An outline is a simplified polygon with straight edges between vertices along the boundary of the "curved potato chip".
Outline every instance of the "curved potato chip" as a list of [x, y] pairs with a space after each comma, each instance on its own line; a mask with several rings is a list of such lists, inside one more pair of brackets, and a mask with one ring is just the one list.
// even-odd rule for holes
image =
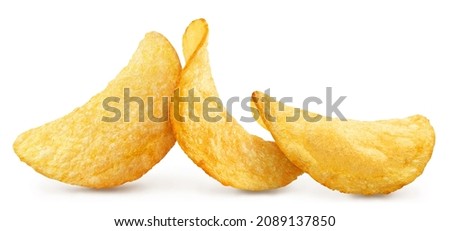
[[253, 117], [258, 124], [262, 127], [267, 130], [267, 126], [265, 125], [263, 120], [262, 120], [258, 110], [257, 109], [256, 103], [252, 100], [251, 102], [250, 100], [250, 107], [252, 114]]
[[[71, 184], [95, 188], [106, 188], [120, 185], [139, 178], [149, 170], [162, 159], [175, 143], [175, 139], [168, 118], [168, 102], [163, 106], [163, 97], [170, 97], [178, 82], [181, 68], [177, 53], [167, 39], [159, 33], [153, 32], [146, 35], [126, 67], [108, 85], [103, 91], [92, 98], [83, 106], [59, 119], [21, 134], [14, 143], [14, 150], [20, 158], [38, 172], [50, 178]], [[144, 110], [139, 110], [135, 102], [128, 102], [129, 112], [125, 107], [125, 90], [131, 95], [144, 100], [148, 97], [153, 97], [153, 115], [159, 118], [166, 117], [165, 122], [154, 122], [147, 119], [141, 120], [142, 112], [147, 112], [149, 105], [145, 104]], [[110, 115], [103, 108], [107, 98], [112, 98], [116, 108], [125, 108], [120, 115], [129, 113], [129, 123], [126, 118], [112, 122], [106, 122], [105, 117]]]
[[[423, 171], [432, 154], [435, 140], [434, 131], [427, 118], [419, 115], [401, 119], [368, 122], [358, 121], [342, 121], [335, 119], [328, 122], [324, 116], [318, 122], [308, 122], [303, 118], [292, 122], [294, 115], [302, 115], [305, 111], [286, 106], [279, 102], [275, 102], [268, 108], [268, 97], [261, 92], [254, 92], [252, 99], [256, 104], [262, 119], [278, 145], [290, 160], [300, 168], [311, 175], [315, 180], [329, 188], [346, 193], [365, 194], [386, 194], [394, 191], [410, 183], [418, 177]], [[314, 118], [317, 114], [309, 113], [310, 118]], [[278, 109], [284, 106], [284, 110]]]
[[[180, 102], [191, 93], [201, 102], [191, 107], [185, 103], [177, 105], [174, 103], [170, 112], [173, 128], [179, 144], [186, 154], [200, 167], [208, 174], [224, 185], [246, 190], [262, 190], [278, 188], [288, 184], [297, 178], [302, 172], [288, 160], [273, 142], [266, 141], [256, 136], [250, 134], [229, 115], [218, 98], [218, 94], [211, 75], [207, 50], [208, 26], [205, 20], [201, 19], [192, 22], [187, 28], [183, 38], [183, 52], [187, 62], [182, 74], [179, 85], [179, 95], [175, 94], [175, 102]], [[206, 111], [204, 103], [209, 101], [218, 110], [209, 113], [209, 120], [204, 116]], [[197, 121], [192, 118], [196, 115], [200, 115]], [[221, 118], [217, 121], [211, 121], [215, 119]]]

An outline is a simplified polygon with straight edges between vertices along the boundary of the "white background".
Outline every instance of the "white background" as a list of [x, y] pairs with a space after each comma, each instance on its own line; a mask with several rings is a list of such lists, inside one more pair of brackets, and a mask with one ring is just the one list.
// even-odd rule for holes
[[[255, 219], [256, 215], [335, 215], [336, 227], [321, 230], [345, 230], [424, 229], [437, 226], [448, 226], [447, 214], [441, 213], [448, 210], [449, 145], [448, 109], [449, 89], [445, 81], [450, 75], [450, 4], [445, 1], [378, 1], [254, 1], [223, 1], [217, 4], [210, 1], [131, 1], [94, 3], [90, 1], [69, 3], [42, 1], [13, 1], [0, 3], [0, 96], [1, 101], [0, 138], [0, 230], [48, 229], [56, 230], [145, 230], [145, 228], [114, 228], [113, 218], [147, 218], [157, 216], [193, 217], [198, 216], [242, 217]], [[366, 197], [342, 194], [325, 188], [305, 175], [283, 189], [268, 192], [250, 193], [223, 186], [196, 167], [176, 145], [162, 162], [139, 180], [111, 190], [96, 191], [67, 185], [41, 176], [19, 160], [12, 149], [12, 143], [21, 132], [57, 118], [84, 104], [89, 98], [104, 88], [126, 64], [145, 33], [154, 30], [163, 33], [181, 53], [181, 38], [186, 26], [193, 20], [201, 17], [206, 18], [210, 26], [210, 53], [212, 69], [218, 89], [223, 100], [233, 96], [246, 97], [253, 91], [271, 88], [273, 96], [292, 96], [297, 107], [306, 96], [325, 97], [325, 87], [331, 86], [336, 97], [343, 95], [348, 96], [340, 108], [347, 118], [365, 120], [399, 118], [420, 113], [428, 117], [435, 129], [437, 139], [433, 155], [423, 175], [411, 184], [388, 196]], [[243, 124], [250, 131], [270, 140], [270, 135], [254, 124]], [[232, 108], [235, 116], [248, 115], [236, 106]], [[315, 106], [311, 109], [323, 113], [325, 107]], [[241, 230], [236, 227], [222, 230]], [[277, 230], [296, 230], [291, 227]]]

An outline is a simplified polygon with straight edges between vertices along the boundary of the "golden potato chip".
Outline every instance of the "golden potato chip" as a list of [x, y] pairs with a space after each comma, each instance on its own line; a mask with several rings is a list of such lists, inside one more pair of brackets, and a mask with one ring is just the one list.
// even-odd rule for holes
[[[208, 174], [224, 185], [246, 190], [262, 190], [278, 188], [288, 184], [297, 178], [302, 172], [288, 160], [273, 142], [266, 141], [256, 136], [250, 134], [228, 114], [218, 98], [218, 94], [211, 75], [207, 50], [208, 26], [205, 20], [201, 19], [192, 22], [186, 30], [183, 39], [183, 50], [186, 62], [179, 85], [179, 94], [175, 93], [175, 101], [170, 112], [173, 128], [179, 144], [186, 154], [200, 167]], [[204, 116], [207, 110], [204, 105], [205, 101], [217, 109], [208, 113], [208, 117]], [[182, 99], [187, 99], [191, 104], [195, 99], [197, 103], [192, 106]]]
[[[410, 183], [418, 177], [423, 171], [432, 154], [435, 140], [434, 131], [427, 118], [419, 115], [413, 116], [403, 119], [398, 119], [368, 122], [358, 121], [342, 121], [335, 119], [328, 121], [325, 116], [316, 122], [308, 122], [304, 116], [294, 122], [295, 115], [303, 115], [304, 111], [286, 106], [278, 102], [268, 104], [267, 96], [260, 92], [253, 92], [253, 100], [256, 104], [262, 119], [279, 147], [294, 164], [312, 176], [315, 180], [329, 188], [346, 193], [365, 194], [386, 194], [394, 191]], [[318, 115], [313, 113], [309, 113], [310, 119]]]
[[262, 120], [260, 115], [259, 114], [259, 110], [258, 112], [256, 104], [253, 100], [251, 101], [250, 102], [250, 109], [252, 113], [252, 115], [256, 122], [262, 127], [267, 130], [267, 126], [265, 125], [263, 120]]
[[[117, 186], [139, 178], [161, 160], [176, 142], [168, 118], [168, 103], [162, 103], [165, 96], [168, 100], [178, 83], [181, 67], [176, 51], [165, 37], [153, 31], [147, 34], [132, 57], [129, 63], [107, 87], [83, 106], [61, 118], [37, 128], [28, 131], [19, 136], [14, 144], [14, 150], [20, 158], [38, 172], [50, 178], [71, 184], [95, 188], [105, 188]], [[158, 118], [166, 117], [165, 121], [150, 120], [150, 114], [146, 113], [149, 109], [153, 110], [152, 115]], [[105, 110], [105, 99], [112, 99], [106, 106], [115, 110]], [[153, 98], [153, 106], [146, 102], [149, 96]], [[138, 98], [142, 99], [145, 103], [139, 102]], [[143, 120], [143, 113], [148, 116]], [[116, 111], [123, 108], [123, 111]], [[127, 93], [129, 98], [127, 103]]]

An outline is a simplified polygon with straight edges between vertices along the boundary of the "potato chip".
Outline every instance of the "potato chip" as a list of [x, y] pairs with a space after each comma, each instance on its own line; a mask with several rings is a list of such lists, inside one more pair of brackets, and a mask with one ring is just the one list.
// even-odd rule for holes
[[[130, 181], [138, 179], [162, 159], [175, 143], [175, 139], [168, 118], [168, 102], [164, 110], [163, 97], [170, 97], [178, 83], [181, 67], [176, 51], [165, 37], [158, 33], [153, 32], [147, 34], [132, 57], [129, 63], [107, 87], [83, 106], [61, 118], [37, 128], [28, 131], [19, 136], [14, 144], [14, 150], [20, 158], [38, 172], [46, 176], [66, 183], [94, 188], [105, 188], [117, 186]], [[159, 118], [167, 117], [165, 121], [159, 121], [147, 119], [141, 120], [142, 113], [147, 112], [150, 107], [149, 103], [145, 103], [143, 111], [138, 102], [129, 102], [129, 111], [125, 105], [125, 90], [133, 97], [145, 100], [153, 96], [152, 115]], [[102, 107], [104, 100], [116, 96], [116, 105], [112, 104], [116, 109], [123, 108], [121, 119], [114, 122], [106, 122], [105, 118], [111, 118], [111, 113]], [[127, 123], [126, 115], [130, 116]]]
[[[316, 122], [309, 122], [302, 117], [294, 122], [295, 115], [303, 115], [304, 111], [286, 106], [278, 102], [268, 104], [267, 96], [260, 92], [253, 92], [253, 100], [256, 104], [262, 119], [279, 147], [294, 164], [312, 176], [315, 180], [329, 188], [346, 193], [365, 194], [386, 194], [401, 188], [415, 180], [423, 171], [432, 154], [435, 141], [434, 131], [427, 118], [417, 115], [402, 119], [398, 119], [368, 122], [350, 120], [341, 122], [338, 118], [328, 122], [325, 116]], [[312, 118], [319, 115], [312, 113], [307, 114]]]
[[[297, 178], [302, 172], [287, 159], [274, 143], [250, 134], [231, 117], [218, 99], [218, 94], [211, 73], [207, 48], [208, 26], [205, 20], [201, 19], [192, 22], [186, 30], [183, 39], [183, 51], [187, 63], [183, 70], [179, 85], [179, 95], [175, 94], [175, 101], [181, 102], [181, 98], [188, 98], [190, 90], [199, 101], [191, 108], [187, 103], [172, 104], [171, 117], [173, 128], [180, 146], [191, 159], [208, 174], [224, 185], [246, 190], [264, 190], [278, 188], [288, 184]], [[204, 104], [207, 100], [219, 110], [209, 113], [209, 118], [221, 118], [216, 122], [203, 116], [206, 110]], [[199, 116], [197, 120], [191, 116]]]
[[257, 109], [256, 103], [252, 100], [251, 102], [250, 100], [250, 109], [252, 113], [252, 115], [256, 122], [262, 127], [267, 130], [267, 126], [265, 125], [263, 120], [262, 120], [258, 110]]

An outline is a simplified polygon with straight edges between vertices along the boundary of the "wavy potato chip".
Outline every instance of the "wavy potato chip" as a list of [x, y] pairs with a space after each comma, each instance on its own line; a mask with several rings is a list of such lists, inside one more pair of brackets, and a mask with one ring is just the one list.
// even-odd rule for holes
[[[193, 91], [195, 97], [199, 97], [199, 102], [192, 107], [186, 103], [174, 104], [170, 112], [173, 128], [179, 144], [186, 154], [200, 167], [208, 174], [224, 185], [246, 190], [264, 190], [278, 188], [288, 184], [297, 178], [302, 172], [287, 159], [273, 142], [266, 141], [256, 136], [250, 134], [231, 117], [218, 99], [218, 94], [211, 75], [207, 50], [208, 26], [205, 20], [199, 19], [191, 23], [186, 30], [183, 39], [183, 51], [187, 63], [183, 70], [179, 85], [179, 95], [175, 94], [175, 100], [181, 102], [181, 98], [188, 97], [189, 91]], [[219, 110], [209, 113], [209, 118], [221, 118], [217, 121], [212, 121], [203, 116], [206, 110], [203, 102], [211, 100], [210, 104], [214, 105]], [[190, 119], [194, 115], [198, 116], [198, 120]]]
[[[302, 118], [296, 121], [292, 121], [294, 114], [302, 115], [304, 111], [286, 106], [279, 102], [268, 103], [267, 96], [260, 92], [254, 92], [252, 98], [267, 128], [271, 133], [279, 147], [294, 164], [309, 174], [318, 182], [331, 189], [338, 190], [345, 193], [366, 194], [386, 194], [401, 188], [415, 180], [423, 171], [432, 154], [435, 141], [435, 136], [433, 128], [425, 117], [418, 115], [402, 119], [398, 119], [368, 122], [360, 121], [341, 121], [337, 119], [328, 122], [325, 117], [316, 122], [309, 122]], [[316, 114], [307, 112], [310, 117], [319, 116]]]
[[[117, 186], [130, 181], [138, 179], [162, 159], [175, 143], [175, 139], [168, 119], [164, 122], [154, 122], [147, 119], [140, 121], [139, 106], [134, 102], [129, 102], [129, 122], [124, 118], [115, 122], [105, 122], [102, 118], [112, 116], [102, 106], [106, 98], [111, 97], [121, 98], [114, 106], [118, 108], [125, 108], [125, 92], [127, 88], [130, 95], [144, 100], [148, 97], [153, 97], [153, 115], [160, 118], [164, 116], [168, 117], [168, 103], [163, 111], [163, 97], [170, 97], [178, 83], [181, 66], [176, 52], [168, 40], [159, 33], [153, 32], [147, 34], [132, 57], [129, 63], [103, 91], [92, 98], [83, 106], [59, 119], [21, 134], [14, 143], [14, 149], [20, 159], [45, 176], [70, 184], [94, 188], [105, 188]], [[149, 106], [146, 102], [143, 112], [147, 112]]]

